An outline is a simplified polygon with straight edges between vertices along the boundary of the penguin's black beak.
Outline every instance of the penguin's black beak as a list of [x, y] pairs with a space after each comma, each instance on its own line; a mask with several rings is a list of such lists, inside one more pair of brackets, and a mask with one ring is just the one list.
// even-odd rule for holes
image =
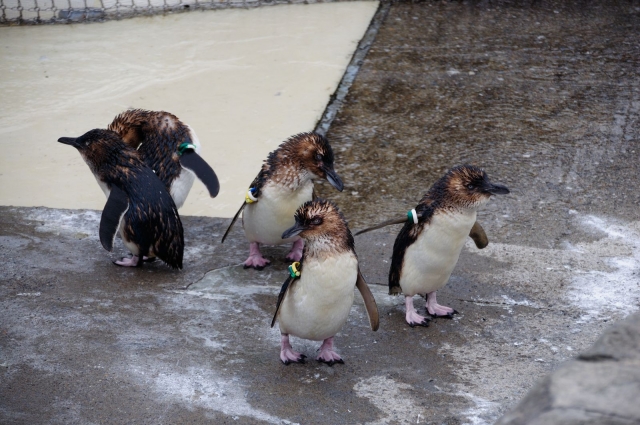
[[333, 169], [333, 168], [326, 167], [324, 169], [326, 176], [327, 181], [335, 188], [340, 192], [342, 192], [344, 188], [344, 185], [341, 179], [338, 175]]
[[282, 239], [287, 239], [297, 235], [303, 231], [307, 229], [306, 228], [303, 224], [296, 222], [294, 226], [286, 230], [282, 235]]
[[62, 137], [58, 139], [58, 142], [61, 143], [73, 146], [74, 147], [78, 148], [79, 145], [77, 141], [77, 138], [63, 137]]
[[495, 184], [488, 181], [485, 181], [483, 188], [484, 191], [489, 193], [493, 195], [500, 195], [509, 194], [510, 190], [505, 186], [500, 184]]

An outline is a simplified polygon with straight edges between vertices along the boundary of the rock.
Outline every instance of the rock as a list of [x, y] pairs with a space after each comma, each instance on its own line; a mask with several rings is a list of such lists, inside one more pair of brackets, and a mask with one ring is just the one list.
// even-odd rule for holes
[[606, 330], [593, 346], [573, 360], [566, 363], [535, 386], [516, 408], [498, 421], [497, 425], [527, 424], [531, 425], [554, 424], [572, 425], [635, 424], [640, 423], [640, 348], [640, 313], [636, 313]]

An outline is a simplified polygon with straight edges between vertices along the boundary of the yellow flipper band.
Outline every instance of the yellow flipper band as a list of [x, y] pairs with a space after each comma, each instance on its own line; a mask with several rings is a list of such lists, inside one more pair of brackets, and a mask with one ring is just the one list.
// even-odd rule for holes
[[249, 204], [259, 201], [258, 200], [257, 198], [253, 196], [253, 191], [255, 191], [255, 188], [250, 188], [247, 192], [245, 196], [245, 201], [248, 205]]
[[300, 263], [298, 262], [293, 262], [288, 268], [290, 275], [293, 279], [300, 277], [300, 271], [297, 269], [300, 267]]

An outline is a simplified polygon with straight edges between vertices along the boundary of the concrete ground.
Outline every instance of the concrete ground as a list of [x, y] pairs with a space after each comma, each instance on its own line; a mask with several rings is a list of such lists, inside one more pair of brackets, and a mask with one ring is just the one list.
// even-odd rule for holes
[[[640, 6], [635, 2], [591, 2], [574, 6], [559, 2], [393, 3], [328, 136], [336, 152], [336, 167], [347, 187], [339, 194], [325, 184], [318, 185], [322, 195], [336, 200], [354, 230], [407, 212], [445, 168], [464, 161], [484, 166], [492, 179], [510, 186], [512, 194], [494, 199], [478, 216], [492, 242], [480, 252], [469, 241], [448, 284], [437, 299], [461, 312], [453, 320], [437, 319], [427, 328], [409, 328], [404, 322], [403, 299], [386, 295], [386, 278], [396, 227], [369, 233], [355, 238], [362, 269], [376, 297], [381, 315], [380, 331], [371, 332], [358, 294], [348, 322], [336, 338], [337, 348], [347, 363], [331, 367], [313, 362], [285, 367], [278, 361], [279, 334], [269, 326], [279, 288], [286, 275], [285, 246], [264, 250], [275, 263], [262, 272], [241, 269], [248, 250], [239, 226], [222, 246], [219, 241], [229, 219], [184, 216], [186, 250], [184, 271], [175, 272], [156, 262], [138, 270], [114, 267], [109, 261], [127, 253], [119, 242], [113, 255], [102, 250], [97, 235], [99, 211], [0, 207], [0, 252], [5, 263], [0, 272], [0, 420], [3, 424], [192, 423], [262, 423], [491, 424], [517, 404], [534, 384], [592, 345], [604, 330], [640, 308], [640, 222], [638, 218], [638, 125], [640, 121]], [[311, 357], [320, 344], [293, 339], [294, 347]]]

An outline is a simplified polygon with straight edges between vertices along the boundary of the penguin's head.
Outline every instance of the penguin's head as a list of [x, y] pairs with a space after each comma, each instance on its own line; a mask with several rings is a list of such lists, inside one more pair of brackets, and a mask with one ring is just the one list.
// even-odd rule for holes
[[326, 179], [331, 185], [339, 191], [343, 190], [344, 186], [343, 182], [334, 169], [334, 155], [331, 147], [326, 138], [316, 133], [301, 133], [290, 138], [282, 147], [286, 146], [287, 154], [295, 155], [302, 167], [318, 178]]
[[98, 168], [103, 162], [107, 161], [119, 151], [121, 152], [125, 149], [125, 145], [117, 134], [113, 131], [100, 129], [93, 129], [79, 137], [75, 138], [67, 137], [58, 138], [58, 142], [75, 147], [80, 153], [87, 164], [94, 169]]
[[487, 202], [492, 195], [499, 195], [511, 193], [506, 186], [500, 184], [492, 183], [489, 179], [485, 171], [478, 167], [471, 165], [461, 165], [453, 168], [445, 175], [444, 182], [447, 195], [455, 204], [462, 205], [466, 207], [474, 207], [479, 206]]
[[343, 215], [334, 203], [320, 198], [317, 198], [311, 201], [308, 201], [298, 208], [295, 214], [295, 224], [283, 233], [282, 238], [285, 239], [298, 235], [302, 238], [308, 241], [321, 240], [336, 245], [346, 244], [346, 246], [353, 246], [353, 239]]

